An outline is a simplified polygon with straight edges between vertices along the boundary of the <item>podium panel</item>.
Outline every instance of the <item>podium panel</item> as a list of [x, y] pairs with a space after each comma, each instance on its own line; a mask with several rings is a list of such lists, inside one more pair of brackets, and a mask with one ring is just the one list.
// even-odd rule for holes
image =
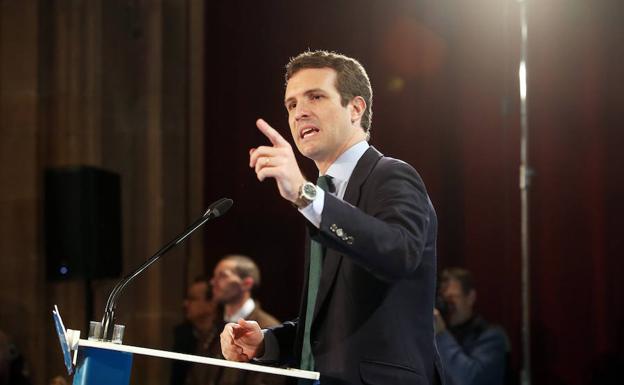
[[78, 359], [76, 373], [73, 380], [73, 385], [129, 385], [133, 355], [134, 354], [127, 352], [91, 347], [81, 347], [78, 351]]
[[56, 305], [52, 313], [68, 373], [70, 375], [74, 374], [73, 385], [128, 385], [130, 381], [133, 354], [185, 361], [200, 364], [224, 367], [278, 375], [300, 379], [315, 385], [319, 385], [320, 373], [311, 371], [289, 368], [281, 368], [262, 365], [255, 363], [227, 361], [227, 360], [140, 347], [85, 339], [80, 339], [80, 331], [65, 328]]

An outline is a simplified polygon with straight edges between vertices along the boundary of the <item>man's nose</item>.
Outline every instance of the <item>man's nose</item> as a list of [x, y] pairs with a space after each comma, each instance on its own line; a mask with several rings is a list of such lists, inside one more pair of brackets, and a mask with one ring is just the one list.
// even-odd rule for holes
[[295, 119], [298, 120], [304, 119], [308, 117], [309, 117], [309, 109], [306, 103], [304, 102], [297, 103], [297, 104], [295, 112]]

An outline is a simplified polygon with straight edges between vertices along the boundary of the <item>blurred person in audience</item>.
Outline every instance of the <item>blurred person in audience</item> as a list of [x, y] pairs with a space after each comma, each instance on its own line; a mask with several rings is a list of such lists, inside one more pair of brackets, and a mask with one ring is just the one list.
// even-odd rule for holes
[[500, 327], [491, 324], [475, 312], [474, 308], [477, 297], [473, 276], [470, 272], [464, 269], [455, 267], [444, 270], [441, 274], [439, 285], [438, 299], [434, 313], [436, 337], [438, 348], [446, 374], [453, 385], [500, 385], [506, 382], [509, 348], [509, 343], [505, 331]]
[[[200, 341], [210, 340], [214, 338], [214, 333], [218, 333], [221, 323], [217, 322], [219, 318], [217, 304], [212, 299], [212, 289], [210, 285], [210, 278], [207, 276], [198, 276], [188, 288], [183, 304], [185, 315], [185, 321], [174, 328], [174, 342], [172, 350], [179, 353], [192, 354], [196, 354], [198, 350]], [[170, 381], [171, 385], [182, 385], [187, 383], [188, 372], [194, 364], [184, 361], [172, 360], [171, 376]]]
[[223, 322], [238, 322], [240, 318], [253, 320], [262, 325], [272, 326], [279, 324], [279, 321], [273, 316], [262, 310], [258, 302], [253, 299], [252, 294], [260, 286], [260, 271], [255, 262], [249, 257], [242, 255], [230, 255], [223, 258], [216, 266], [211, 280], [213, 296], [216, 302], [223, 306]]

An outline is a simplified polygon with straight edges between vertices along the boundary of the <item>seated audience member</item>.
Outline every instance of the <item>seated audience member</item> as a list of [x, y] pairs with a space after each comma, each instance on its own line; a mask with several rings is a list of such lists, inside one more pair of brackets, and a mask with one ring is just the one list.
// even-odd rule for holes
[[434, 313], [437, 345], [446, 374], [453, 385], [501, 385], [505, 382], [507, 360], [509, 349], [508, 339], [503, 329], [489, 323], [474, 311], [477, 294], [475, 289], [473, 277], [469, 271], [459, 268], [451, 268], [443, 271], [441, 275], [439, 287], [439, 301]]
[[211, 280], [213, 297], [218, 303], [223, 306], [223, 322], [237, 322], [242, 318], [252, 320], [258, 322], [262, 328], [278, 325], [279, 321], [274, 317], [261, 309], [259, 303], [252, 298], [253, 291], [259, 287], [260, 283], [260, 271], [254, 261], [247, 256], [239, 255], [230, 255], [223, 258], [216, 266]]
[[[219, 318], [218, 311], [216, 304], [212, 299], [212, 291], [209, 277], [204, 276], [200, 276], [195, 279], [193, 283], [188, 287], [186, 297], [183, 302], [185, 315], [185, 321], [179, 325], [174, 330], [174, 345], [172, 350], [176, 352], [188, 354], [197, 354], [200, 342], [211, 341], [218, 335], [222, 322], [218, 322]], [[176, 360], [172, 360], [172, 368], [170, 381], [171, 385], [183, 385], [187, 383], [188, 372], [194, 364], [188, 362]]]

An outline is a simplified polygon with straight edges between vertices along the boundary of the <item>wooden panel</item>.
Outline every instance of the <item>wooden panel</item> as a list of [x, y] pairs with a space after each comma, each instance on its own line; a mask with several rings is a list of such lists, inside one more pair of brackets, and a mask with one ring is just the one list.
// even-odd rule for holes
[[[85, 330], [87, 319], [84, 281], [46, 283], [43, 273], [44, 255], [40, 202], [42, 195], [41, 176], [44, 168], [73, 164], [97, 165], [122, 175], [122, 201], [124, 272], [132, 271], [202, 211], [203, 113], [202, 54], [189, 58], [190, 40], [197, 47], [203, 44], [203, 11], [194, 15], [193, 28], [189, 23], [189, 14], [204, 7], [199, 1], [171, 1], [153, 2], [64, 0], [56, 2], [0, 1], [0, 207], [0, 251], [4, 257], [0, 259], [0, 327], [13, 335], [24, 351], [37, 384], [47, 383], [48, 379], [63, 372], [58, 344], [50, 328], [49, 311], [52, 304], [58, 303], [68, 326]], [[126, 323], [126, 339], [138, 345], [169, 349], [172, 326], [181, 319], [181, 303], [188, 273], [189, 248], [182, 248], [163, 260], [127, 288], [118, 307], [119, 323]], [[139, 383], [162, 383], [168, 376], [168, 365], [154, 359], [136, 363], [132, 380]], [[95, 314], [91, 318], [98, 319], [115, 280], [93, 281]], [[196, 236], [193, 248], [196, 268], [201, 265], [203, 242]], [[193, 108], [188, 107], [191, 97], [195, 103]], [[201, 83], [189, 86], [189, 79]]]
[[[205, 72], [204, 68], [205, 48], [205, 6], [203, 0], [190, 0], [188, 4], [189, 29], [188, 27], [189, 44], [188, 59], [189, 57], [188, 86], [188, 108], [189, 112], [188, 159], [189, 186], [188, 191], [188, 214], [189, 220], [203, 210], [207, 204], [204, 198], [204, 93]], [[204, 256], [203, 237], [196, 237], [189, 240], [188, 244], [190, 249], [185, 281], [191, 282], [194, 277], [204, 271]]]
[[37, 14], [37, 1], [0, 1], [0, 240], [0, 271], [2, 275], [0, 282], [0, 329], [13, 336], [18, 347], [28, 358], [36, 381], [44, 383], [45, 354], [41, 342], [47, 332], [42, 281], [43, 267], [40, 251], [39, 200], [40, 176], [38, 163], [37, 92], [38, 37]]

